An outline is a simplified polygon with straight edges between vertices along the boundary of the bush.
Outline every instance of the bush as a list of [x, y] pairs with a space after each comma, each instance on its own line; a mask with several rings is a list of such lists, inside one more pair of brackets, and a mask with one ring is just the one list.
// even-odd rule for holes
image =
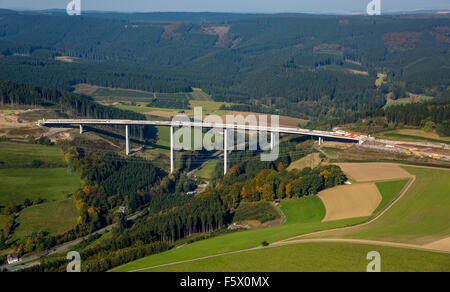
[[450, 120], [447, 120], [437, 125], [436, 130], [437, 134], [438, 134], [442, 137], [450, 137]]
[[237, 209], [234, 216], [233, 221], [236, 222], [240, 222], [250, 220], [256, 220], [263, 223], [277, 219], [280, 217], [278, 213], [269, 202], [260, 202], [256, 203], [241, 203]]
[[45, 162], [38, 160], [33, 160], [32, 163], [32, 168], [40, 168], [45, 166]]
[[38, 197], [38, 199], [37, 197], [33, 203], [33, 205], [38, 205], [43, 203], [44, 201], [42, 198]]
[[29, 207], [32, 206], [33, 203], [30, 201], [31, 200], [27, 198], [27, 200], [26, 198], [23, 204], [25, 207]]

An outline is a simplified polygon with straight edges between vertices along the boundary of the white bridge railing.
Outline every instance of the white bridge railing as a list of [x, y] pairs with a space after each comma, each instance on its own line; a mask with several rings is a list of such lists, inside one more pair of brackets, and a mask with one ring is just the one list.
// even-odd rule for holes
[[[225, 129], [226, 133], [230, 130], [240, 130], [254, 132], [263, 132], [299, 135], [311, 136], [319, 138], [319, 145], [322, 143], [324, 138], [339, 140], [350, 142], [357, 142], [361, 143], [364, 137], [350, 137], [332, 132], [295, 128], [280, 127], [260, 126], [256, 126], [237, 124], [224, 124], [216, 123], [194, 122], [168, 121], [125, 120], [97, 119], [45, 119], [37, 121], [38, 126], [51, 127], [70, 125], [80, 127], [80, 134], [83, 134], [83, 126], [88, 125], [121, 125], [125, 126], [126, 145], [126, 153], [128, 156], [130, 152], [129, 139], [129, 126], [160, 126], [171, 127], [171, 140], [170, 159], [171, 173], [175, 168], [174, 139], [174, 128], [186, 127], [203, 128], [210, 128]], [[228, 146], [226, 142], [229, 139], [224, 139], [224, 150], [225, 154], [224, 165], [224, 174], [228, 169]], [[273, 140], [273, 134], [270, 139]]]

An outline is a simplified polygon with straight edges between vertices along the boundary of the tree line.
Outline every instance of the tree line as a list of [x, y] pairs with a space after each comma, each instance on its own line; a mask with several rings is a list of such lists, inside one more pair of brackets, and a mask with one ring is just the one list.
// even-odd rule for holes
[[[110, 106], [105, 106], [96, 102], [89, 97], [58, 90], [56, 89], [25, 84], [21, 84], [5, 80], [0, 80], [0, 105], [5, 105], [20, 106], [27, 105], [48, 107], [50, 106], [63, 111], [69, 116], [75, 118], [108, 119], [119, 119], [146, 120], [146, 116], [135, 112], [123, 110]], [[143, 139], [157, 139], [157, 132], [155, 128], [150, 126], [146, 127], [142, 127], [130, 126], [130, 135]]]

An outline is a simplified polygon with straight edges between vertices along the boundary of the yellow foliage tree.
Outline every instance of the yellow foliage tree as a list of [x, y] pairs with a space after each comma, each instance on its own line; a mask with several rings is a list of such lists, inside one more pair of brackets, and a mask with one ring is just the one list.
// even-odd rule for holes
[[76, 207], [79, 212], [82, 210], [85, 205], [84, 201], [80, 200], [77, 200], [76, 203]]
[[286, 185], [286, 191], [285, 189], [286, 195], [288, 198], [292, 198], [292, 183], [291, 185], [290, 183]]

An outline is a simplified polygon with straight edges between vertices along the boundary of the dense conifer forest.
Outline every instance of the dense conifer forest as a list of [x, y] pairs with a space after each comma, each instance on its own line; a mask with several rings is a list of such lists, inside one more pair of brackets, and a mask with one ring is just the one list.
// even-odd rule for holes
[[[197, 14], [192, 20], [174, 21], [175, 15], [139, 15], [130, 16], [118, 14], [92, 14], [80, 17], [69, 17], [57, 13], [49, 15], [3, 12], [0, 22], [0, 77], [17, 81], [67, 90], [79, 83], [88, 83], [103, 86], [146, 90], [156, 92], [188, 92], [195, 88], [201, 88], [216, 100], [240, 103], [240, 108], [307, 118], [343, 117], [350, 112], [377, 110], [386, 104], [385, 89], [375, 86], [378, 72], [386, 74], [385, 87], [390, 87], [393, 92], [407, 92], [432, 96], [446, 94], [449, 77], [449, 15], [416, 15], [372, 17], [354, 16], [257, 15], [249, 16], [242, 15], [228, 20], [226, 15], [215, 15], [221, 21], [213, 22], [214, 15], [203, 15], [207, 21], [200, 21]], [[57, 60], [58, 56], [73, 57], [69, 63]], [[159, 18], [160, 22], [144, 21], [152, 17]]]

